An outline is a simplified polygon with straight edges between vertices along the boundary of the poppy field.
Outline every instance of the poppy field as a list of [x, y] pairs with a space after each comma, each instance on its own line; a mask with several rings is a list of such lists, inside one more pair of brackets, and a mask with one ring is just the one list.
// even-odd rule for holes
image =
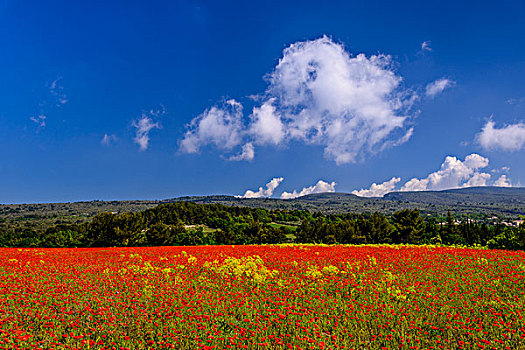
[[355, 246], [276, 245], [272, 246], [228, 246], [56, 249], [0, 249], [0, 349], [365, 349], [525, 349], [525, 252], [519, 252], [423, 246]]

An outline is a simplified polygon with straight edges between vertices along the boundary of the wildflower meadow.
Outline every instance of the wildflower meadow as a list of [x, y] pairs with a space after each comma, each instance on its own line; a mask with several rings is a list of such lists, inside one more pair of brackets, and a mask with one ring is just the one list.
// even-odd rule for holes
[[221, 246], [130, 248], [24, 249], [9, 248], [0, 250], [0, 349], [392, 349], [525, 349], [525, 252], [421, 246], [269, 245], [265, 246]]

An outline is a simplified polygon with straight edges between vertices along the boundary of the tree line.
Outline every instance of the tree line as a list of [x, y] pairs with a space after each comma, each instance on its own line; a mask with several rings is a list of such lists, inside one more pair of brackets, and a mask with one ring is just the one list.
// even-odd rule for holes
[[[302, 243], [351, 244], [416, 244], [477, 245], [503, 249], [525, 249], [525, 226], [511, 227], [474, 222], [470, 220], [457, 224], [449, 211], [445, 223], [438, 223], [435, 218], [423, 218], [417, 209], [404, 209], [387, 216], [377, 212], [357, 214], [353, 213], [327, 215], [296, 210], [272, 210], [211, 204], [197, 204], [189, 202], [177, 202], [162, 205], [136, 213], [100, 213], [87, 222], [75, 224], [57, 224], [40, 231], [23, 227], [7, 227], [0, 230], [0, 247], [72, 247], [137, 246], [240, 244], [272, 244], [289, 242]], [[294, 223], [295, 227], [278, 223]]]

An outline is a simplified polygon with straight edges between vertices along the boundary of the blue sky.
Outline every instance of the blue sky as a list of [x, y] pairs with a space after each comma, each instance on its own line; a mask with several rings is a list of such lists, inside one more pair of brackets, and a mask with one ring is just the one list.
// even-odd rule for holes
[[360, 195], [381, 195], [390, 190], [429, 190], [475, 185], [519, 186], [525, 182], [525, 7], [523, 1], [490, 3], [441, 1], [429, 2], [326, 2], [321, 5], [316, 1], [284, 2], [110, 1], [73, 2], [59, 1], [36, 2], [0, 0], [0, 203], [49, 202], [100, 199], [160, 199], [186, 195], [225, 194], [290, 198], [315, 191], [355, 192]]

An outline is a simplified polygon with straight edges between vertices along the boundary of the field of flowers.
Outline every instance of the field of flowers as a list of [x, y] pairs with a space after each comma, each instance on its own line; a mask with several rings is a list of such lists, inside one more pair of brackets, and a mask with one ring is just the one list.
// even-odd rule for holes
[[72, 249], [0, 249], [0, 349], [227, 349], [232, 348], [261, 349], [387, 349], [393, 348], [468, 349], [472, 348], [525, 349], [525, 252], [516, 252], [428, 247], [378, 246], [226, 246]]

